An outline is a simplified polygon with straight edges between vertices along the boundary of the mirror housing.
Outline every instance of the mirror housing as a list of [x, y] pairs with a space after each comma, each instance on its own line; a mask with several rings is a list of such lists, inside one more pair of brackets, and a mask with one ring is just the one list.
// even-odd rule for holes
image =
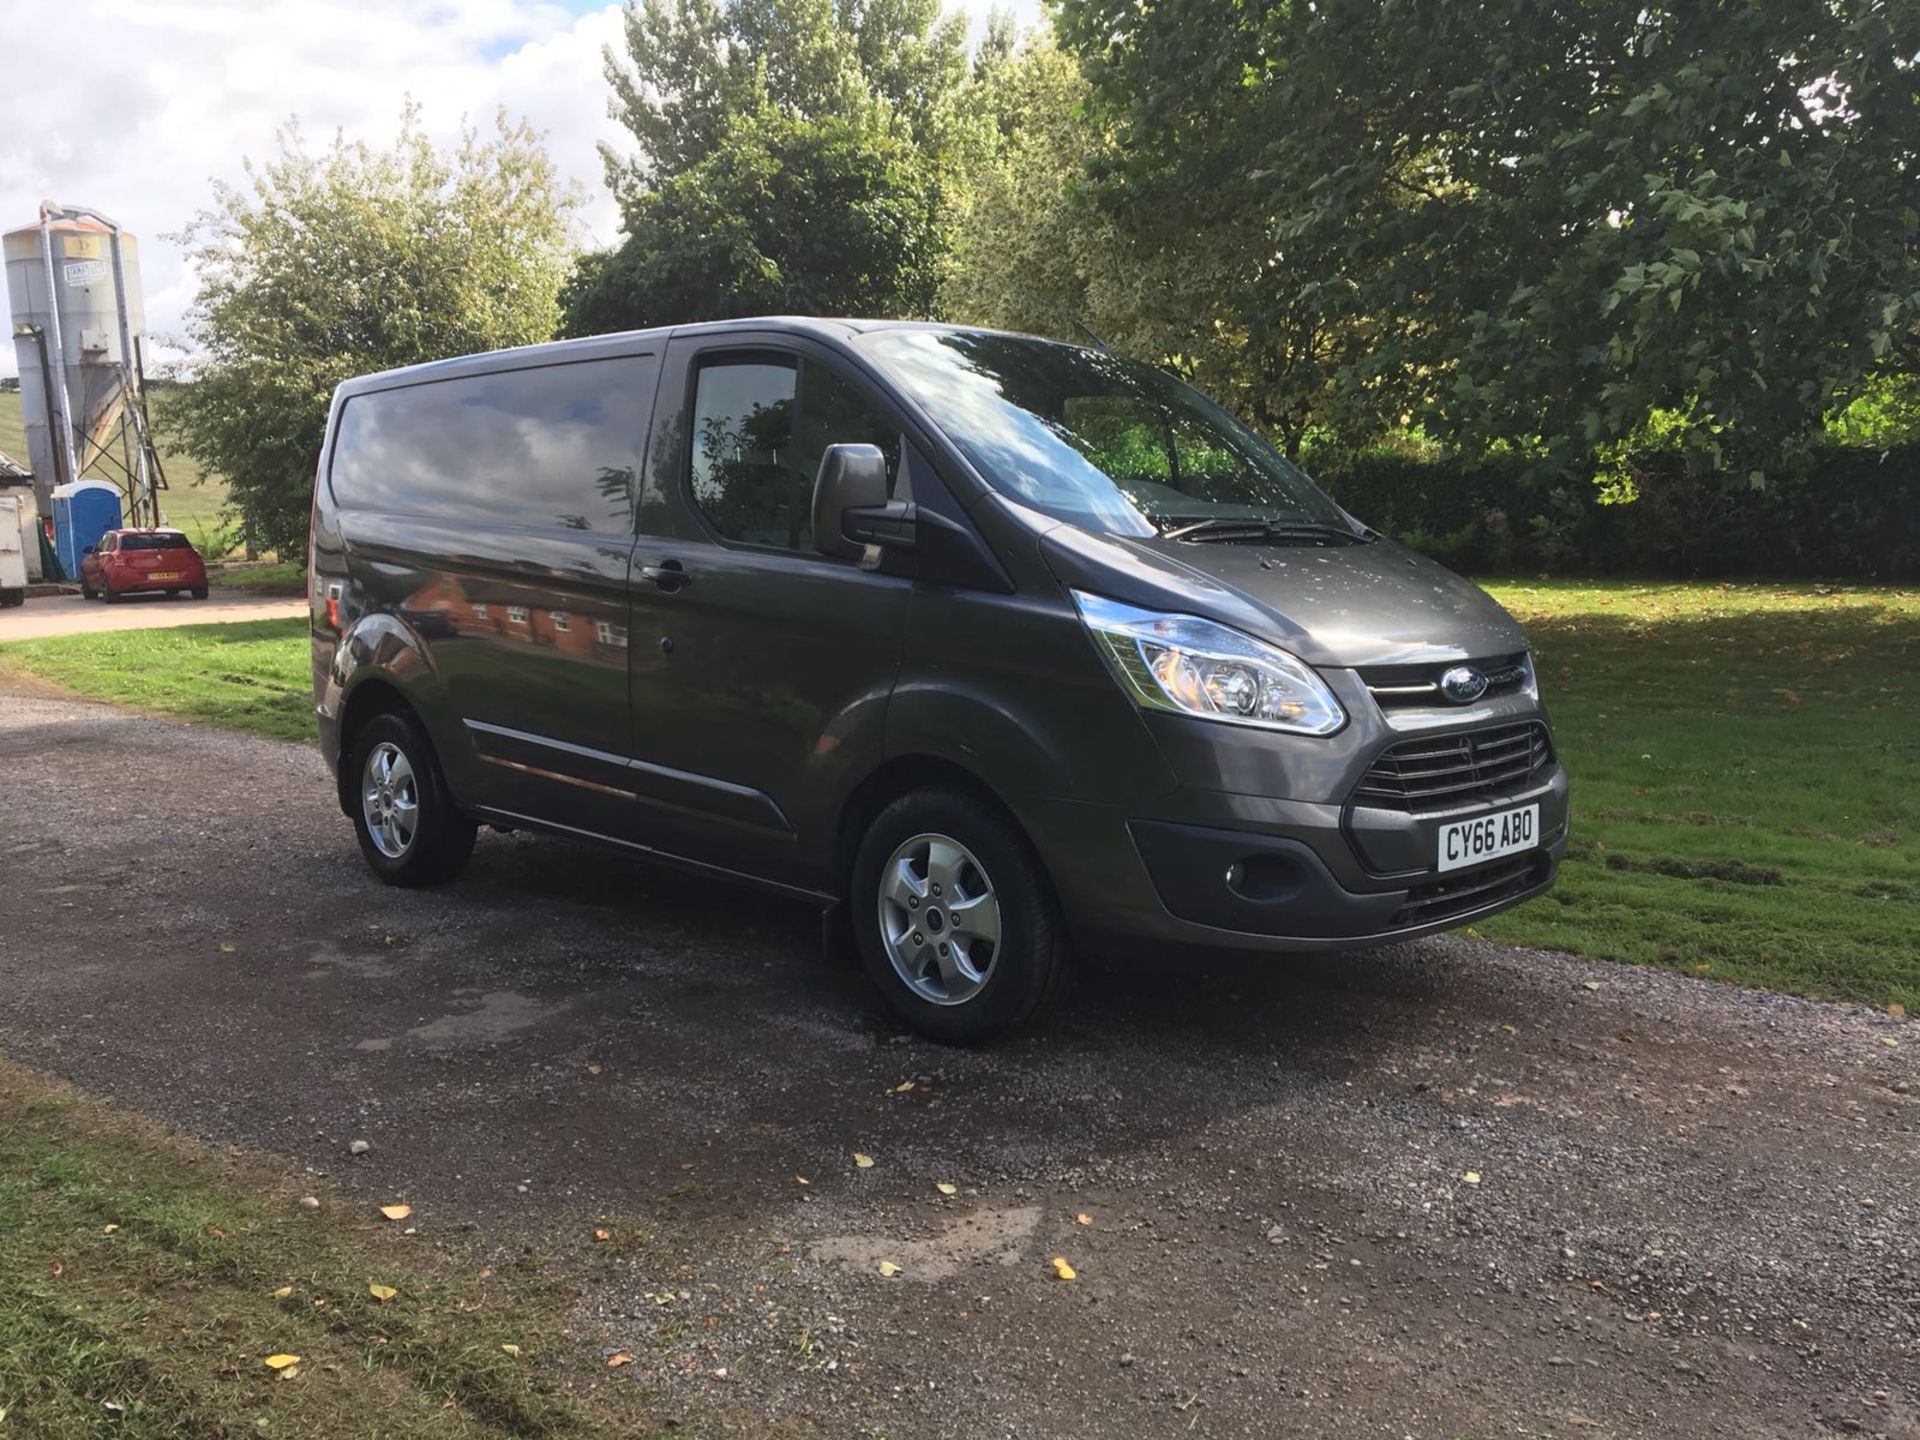
[[812, 495], [811, 522], [815, 546], [821, 553], [848, 559], [864, 559], [869, 546], [878, 545], [898, 549], [912, 549], [914, 537], [914, 507], [906, 501], [889, 501], [887, 466], [883, 452], [875, 445], [842, 443], [828, 446], [822, 456]]

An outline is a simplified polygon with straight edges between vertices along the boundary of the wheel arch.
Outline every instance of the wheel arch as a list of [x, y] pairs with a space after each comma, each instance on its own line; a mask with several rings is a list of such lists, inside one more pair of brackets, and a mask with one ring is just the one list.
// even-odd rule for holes
[[856, 852], [872, 821], [892, 801], [917, 789], [948, 788], [969, 794], [999, 810], [1016, 828], [1030, 847], [1035, 842], [1014, 808], [981, 776], [955, 761], [929, 752], [891, 756], [865, 775], [850, 791], [841, 805], [835, 826], [832, 881], [835, 893], [845, 898]]
[[340, 762], [336, 767], [337, 793], [343, 813], [352, 814], [353, 789], [358, 782], [352, 771], [351, 759], [358, 732], [375, 716], [388, 713], [399, 713], [410, 717], [424, 727], [419, 711], [408, 699], [397, 683], [387, 675], [375, 672], [363, 674], [346, 693], [341, 707], [339, 726]]

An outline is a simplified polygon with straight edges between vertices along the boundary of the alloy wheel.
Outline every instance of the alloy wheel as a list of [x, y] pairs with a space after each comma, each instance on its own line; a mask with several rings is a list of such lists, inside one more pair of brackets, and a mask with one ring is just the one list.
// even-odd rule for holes
[[885, 950], [896, 973], [918, 996], [935, 1004], [956, 1005], [972, 999], [988, 981], [1000, 946], [1001, 914], [999, 900], [983, 866], [969, 849], [947, 835], [930, 833], [913, 836], [898, 847], [880, 873], [878, 921]]
[[382, 741], [369, 751], [363, 772], [362, 787], [363, 819], [375, 847], [387, 858], [396, 860], [405, 856], [412, 844], [419, 824], [419, 789], [413, 768], [405, 753], [391, 742]]

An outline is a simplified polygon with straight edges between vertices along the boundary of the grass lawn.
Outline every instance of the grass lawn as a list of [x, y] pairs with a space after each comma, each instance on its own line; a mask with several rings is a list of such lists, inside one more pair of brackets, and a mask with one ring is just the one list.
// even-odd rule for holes
[[1528, 628], [1575, 800], [1572, 852], [1554, 893], [1479, 927], [1489, 937], [1813, 995], [1920, 1009], [1920, 592], [1816, 586], [1541, 583], [1489, 587]]
[[[1920, 1009], [1920, 592], [1800, 585], [1540, 582], [1490, 586], [1529, 630], [1575, 796], [1573, 849], [1555, 892], [1478, 928], [1492, 938], [1824, 997]], [[0, 662], [99, 697], [290, 740], [311, 736], [306, 622], [299, 619], [23, 642], [0, 648]]]
[[[62, 1440], [111, 1434], [141, 1440], [214, 1436], [625, 1437], [659, 1433], [627, 1407], [633, 1388], [570, 1380], [581, 1363], [564, 1333], [567, 1298], [529, 1256], [489, 1273], [479, 1259], [441, 1248], [381, 1217], [372, 1201], [348, 1201], [321, 1191], [322, 1209], [301, 1207], [302, 1189], [265, 1163], [196, 1147], [0, 1060], [0, 1435]], [[276, 1370], [266, 1358], [299, 1357]]]
[[[171, 392], [168, 386], [150, 387], [149, 404], [155, 423], [162, 467], [170, 486], [161, 496], [164, 521], [183, 529], [209, 558], [223, 556], [239, 542], [238, 529], [223, 521], [220, 512], [226, 503], [227, 486], [222, 476], [203, 472], [191, 457], [169, 445], [164, 413]], [[0, 449], [24, 466], [29, 464], [21, 397], [18, 393], [0, 393]], [[120, 484], [117, 467], [102, 463], [89, 472], [89, 476]]]
[[182, 718], [289, 741], [313, 739], [308, 619], [298, 616], [283, 619], [85, 634], [14, 642], [0, 647], [0, 670], [12, 667], [79, 693]]
[[217, 572], [211, 582], [218, 588], [233, 589], [266, 596], [301, 597], [307, 593], [306, 571], [303, 563], [287, 562], [272, 562], [252, 565], [239, 565]]

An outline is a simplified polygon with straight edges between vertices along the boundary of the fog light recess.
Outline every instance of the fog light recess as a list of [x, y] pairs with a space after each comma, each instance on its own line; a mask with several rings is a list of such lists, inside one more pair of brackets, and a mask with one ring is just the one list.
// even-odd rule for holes
[[1264, 904], [1280, 903], [1293, 899], [1300, 891], [1303, 877], [1301, 864], [1291, 857], [1267, 854], [1245, 856], [1231, 864], [1226, 871], [1226, 885], [1233, 893], [1247, 900]]

